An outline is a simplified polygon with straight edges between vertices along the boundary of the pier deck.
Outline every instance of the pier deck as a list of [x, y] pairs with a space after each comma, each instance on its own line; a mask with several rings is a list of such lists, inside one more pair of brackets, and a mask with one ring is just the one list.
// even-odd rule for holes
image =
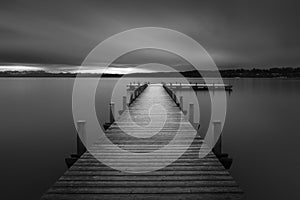
[[[42, 198], [44, 200], [64, 200], [69, 199], [75, 200], [79, 199], [83, 200], [110, 199], [208, 199], [213, 200], [220, 199], [240, 199], [242, 195], [242, 191], [230, 175], [228, 171], [224, 168], [215, 155], [211, 153], [204, 158], [199, 159], [199, 151], [202, 140], [198, 134], [192, 143], [181, 157], [169, 165], [159, 170], [146, 173], [130, 173], [118, 171], [107, 166], [98, 161], [93, 155], [102, 154], [106, 154], [113, 160], [115, 156], [120, 156], [116, 153], [99, 151], [99, 143], [95, 143], [90, 152], [84, 153], [78, 161], [71, 167], [64, 174], [45, 194]], [[184, 128], [179, 130], [188, 133], [195, 133], [194, 129], [180, 110], [161, 85], [150, 85], [145, 90], [121, 115], [106, 131], [107, 137], [115, 144], [129, 151], [139, 153], [144, 153], [159, 149], [168, 143], [176, 134], [180, 123]], [[167, 160], [164, 158], [176, 157], [177, 153], [181, 147], [186, 145], [187, 141], [185, 137], [181, 135], [181, 140], [176, 143], [167, 151], [160, 155], [149, 158], [145, 158], [141, 156], [134, 159], [123, 158], [119, 165], [130, 166], [140, 162], [139, 168], [145, 166], [154, 168]], [[164, 120], [166, 120], [161, 131], [159, 128]], [[163, 109], [157, 105], [163, 105]], [[133, 122], [140, 126], [134, 126]], [[127, 133], [121, 131], [125, 129]], [[150, 108], [150, 114], [147, 112]]]
[[[172, 83], [167, 83], [165, 84], [168, 88], [172, 89], [183, 90], [188, 90], [192, 89], [197, 91], [198, 90], [205, 90], [203, 91], [210, 90], [221, 90], [232, 91], [233, 86], [229, 84], [210, 83]], [[133, 90], [140, 86], [140, 84], [132, 83], [131, 83], [126, 86], [130, 89]]]

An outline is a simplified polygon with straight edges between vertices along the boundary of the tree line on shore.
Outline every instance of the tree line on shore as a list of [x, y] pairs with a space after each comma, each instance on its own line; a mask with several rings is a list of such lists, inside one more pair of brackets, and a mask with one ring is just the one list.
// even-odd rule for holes
[[[228, 69], [219, 71], [222, 77], [227, 78], [239, 78], [237, 77], [244, 78], [300, 78], [300, 67], [295, 68], [289, 67], [280, 67], [282, 68], [259, 69], [255, 68], [249, 69]], [[216, 77], [219, 73], [215, 71], [199, 71], [195, 70], [193, 71], [186, 71], [178, 73], [179, 72], [165, 72], [143, 73], [121, 74], [106, 74], [84, 73], [80, 73], [80, 77], [120, 77], [124, 76], [129, 77], [177, 77], [181, 75], [185, 77], [203, 77], [201, 76], [210, 77]], [[59, 73], [48, 72], [41, 70], [37, 71], [4, 71], [0, 72], [0, 77], [77, 77], [78, 74], [74, 73], [63, 72]]]

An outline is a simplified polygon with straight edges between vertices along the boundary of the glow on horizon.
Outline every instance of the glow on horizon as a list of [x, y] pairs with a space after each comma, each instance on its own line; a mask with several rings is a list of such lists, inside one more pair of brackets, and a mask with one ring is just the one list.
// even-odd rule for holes
[[79, 66], [71, 66], [67, 67], [63, 66], [58, 67], [40, 66], [36, 66], [16, 65], [8, 65], [4, 66], [0, 66], [0, 72], [15, 72], [36, 71], [44, 71], [50, 73], [81, 73], [102, 74], [120, 74], [141, 73], [146, 73], [161, 72], [165, 72], [169, 70], [160, 70], [154, 67], [149, 67], [149, 65], [146, 66], [148, 67], [139, 67], [141, 66], [133, 67], [128, 67], [124, 65], [124, 67], [109, 67], [105, 69], [104, 67], [88, 66], [81, 67]]
[[123, 68], [115, 67], [110, 67], [106, 69], [102, 68], [98, 68], [98, 69], [93, 68], [89, 69], [90, 68], [84, 69], [72, 70], [68, 72], [73, 73], [86, 73], [103, 74], [101, 73], [110, 74], [122, 74], [139, 73], [149, 73], [153, 72], [152, 70], [144, 69], [140, 69], [132, 67]]
[[0, 71], [4, 72], [5, 71], [35, 71], [44, 70], [44, 68], [43, 67], [27, 66], [0, 66]]

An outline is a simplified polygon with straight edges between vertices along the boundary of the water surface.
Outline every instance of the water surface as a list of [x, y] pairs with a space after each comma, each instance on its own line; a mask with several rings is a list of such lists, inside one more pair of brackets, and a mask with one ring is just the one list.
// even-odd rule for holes
[[[227, 117], [223, 132], [224, 151], [235, 159], [230, 171], [235, 180], [240, 184], [246, 195], [246, 199], [299, 199], [298, 186], [300, 163], [299, 154], [300, 150], [299, 141], [300, 81], [284, 79], [225, 79], [226, 83], [234, 84], [233, 92], [227, 94], [228, 98]], [[1, 105], [0, 103], [1, 137], [0, 143], [1, 151], [1, 186], [3, 199], [37, 199], [67, 170], [64, 159], [76, 151], [75, 144], [76, 134], [72, 116], [72, 90], [74, 78], [0, 78], [0, 83]], [[98, 119], [102, 123], [108, 120], [108, 106], [116, 79], [106, 79], [101, 82], [96, 94], [96, 107]], [[200, 104], [201, 130], [203, 133], [209, 122], [210, 110], [210, 101], [207, 92], [196, 92]], [[183, 91], [179, 93], [184, 96], [185, 109], [188, 108], [189, 91]], [[124, 83], [117, 95], [121, 98], [126, 92]], [[175, 82], [177, 79], [162, 79], [167, 82]], [[122, 104], [117, 104], [116, 110], [121, 109]], [[160, 82], [159, 78], [152, 81]]]

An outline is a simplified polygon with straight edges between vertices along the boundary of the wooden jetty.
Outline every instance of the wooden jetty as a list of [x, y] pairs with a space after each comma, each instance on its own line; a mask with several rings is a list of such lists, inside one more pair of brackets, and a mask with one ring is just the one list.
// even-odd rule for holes
[[[242, 192], [227, 170], [223, 166], [219, 161], [215, 154], [211, 152], [204, 158], [199, 159], [199, 150], [203, 140], [198, 134], [192, 143], [181, 157], [164, 168], [158, 170], [145, 173], [129, 173], [115, 170], [101, 163], [94, 156], [98, 154], [107, 154], [108, 152], [99, 152], [99, 143], [96, 142], [92, 147], [89, 152], [85, 152], [46, 193], [42, 196], [41, 200], [77, 200], [118, 199], [207, 199], [211, 200], [240, 199], [242, 196]], [[106, 136], [116, 145], [131, 152], [149, 152], [158, 149], [167, 144], [177, 131], [179, 123], [183, 124], [185, 133], [191, 133], [196, 131], [192, 126], [187, 118], [183, 113], [177, 103], [173, 99], [174, 95], [167, 92], [161, 84], [151, 84], [140, 94], [120, 116], [106, 131]], [[140, 166], [155, 167], [165, 161], [166, 158], [175, 156], [180, 147], [186, 145], [187, 140], [183, 136], [181, 140], [172, 146], [170, 151], [150, 159], [146, 159], [142, 157], [138, 157], [134, 159], [123, 158], [119, 165], [129, 166], [133, 163], [140, 163]], [[144, 126], [150, 123], [148, 110], [155, 104], [159, 104], [163, 105], [165, 110], [156, 108], [155, 112], [150, 112], [152, 122], [150, 126]], [[166, 119], [164, 126], [157, 134], [151, 136], [152, 132], [158, 127], [162, 118]], [[116, 155], [112, 152], [107, 155], [113, 160]], [[139, 124], [139, 127], [133, 126], [133, 123]], [[136, 138], [126, 133], [135, 134]], [[133, 122], [128, 118], [130, 117], [135, 121]], [[146, 138], [142, 136], [149, 134]], [[127, 133], [121, 131], [125, 129]]]
[[[177, 89], [184, 90], [188, 89], [199, 90], [219, 90], [223, 89], [226, 91], [232, 91], [233, 86], [229, 84], [210, 83], [164, 83], [166, 86], [172, 89]], [[134, 90], [139, 87], [140, 87], [141, 84], [139, 83], [131, 83], [126, 86], [131, 90]]]

